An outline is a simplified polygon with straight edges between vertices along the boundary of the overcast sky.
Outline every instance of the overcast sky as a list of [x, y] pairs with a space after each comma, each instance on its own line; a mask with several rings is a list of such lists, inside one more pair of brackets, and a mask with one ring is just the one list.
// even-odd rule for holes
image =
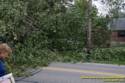
[[107, 7], [103, 4], [102, 4], [100, 0], [98, 1], [93, 1], [93, 4], [96, 5], [96, 6], [98, 9], [99, 14], [105, 15], [109, 12], [108, 11]]
[[[98, 1], [93, 0], [93, 6], [94, 4], [97, 8], [99, 13], [100, 16], [100, 14], [105, 15], [108, 13], [108, 9], [107, 8], [101, 1], [102, 0], [96, 0]], [[71, 3], [74, 4], [74, 1]]]
[[[102, 0], [96, 0], [98, 1], [93, 0], [93, 6], [94, 4], [97, 8], [100, 16], [100, 13], [102, 15], [106, 15], [108, 13], [108, 9], [107, 9], [106, 5], [105, 5], [100, 1]], [[74, 1], [71, 3], [74, 4]]]

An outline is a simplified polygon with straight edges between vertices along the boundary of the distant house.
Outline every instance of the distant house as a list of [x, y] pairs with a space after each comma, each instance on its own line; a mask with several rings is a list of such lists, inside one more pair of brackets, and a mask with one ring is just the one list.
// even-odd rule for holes
[[121, 44], [125, 44], [125, 18], [116, 18], [118, 19], [113, 19], [113, 21], [111, 22], [109, 27], [111, 31], [111, 43], [112, 45]]

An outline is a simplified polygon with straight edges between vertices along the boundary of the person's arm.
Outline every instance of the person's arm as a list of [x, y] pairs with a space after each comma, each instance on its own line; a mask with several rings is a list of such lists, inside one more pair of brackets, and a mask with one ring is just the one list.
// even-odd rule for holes
[[4, 62], [0, 60], [0, 77], [4, 76], [5, 74], [6, 76], [6, 68]]

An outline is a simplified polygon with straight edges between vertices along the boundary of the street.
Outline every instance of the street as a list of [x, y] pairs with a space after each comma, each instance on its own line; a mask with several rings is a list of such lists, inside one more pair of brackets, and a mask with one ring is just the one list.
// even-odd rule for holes
[[[75, 64], [65, 63], [53, 63], [51, 64], [47, 67], [41, 68], [41, 71], [38, 73], [32, 76], [21, 80], [16, 82], [17, 83], [112, 83], [116, 82], [114, 83], [125, 83], [125, 78], [124, 80], [125, 74], [125, 66], [114, 65], [106, 64], [87, 63], [79, 63]], [[102, 79], [95, 79], [96, 78], [104, 78]], [[116, 78], [120, 78], [121, 79], [119, 79]], [[107, 78], [107, 79], [103, 79], [106, 78]], [[112, 78], [114, 79], [110, 79], [111, 78]], [[118, 80], [114, 80], [116, 79], [117, 79]], [[108, 82], [109, 81], [110, 81], [112, 82]], [[92, 77], [93, 79], [91, 79]], [[111, 81], [113, 81], [115, 82], [113, 82]], [[108, 81], [107, 80], [108, 79]]]

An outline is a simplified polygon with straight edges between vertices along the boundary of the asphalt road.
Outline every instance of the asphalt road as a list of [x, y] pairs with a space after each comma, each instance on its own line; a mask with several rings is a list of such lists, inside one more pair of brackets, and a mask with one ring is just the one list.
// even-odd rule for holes
[[[125, 66], [114, 65], [106, 64], [87, 63], [69, 64], [71, 63], [53, 63], [51, 64], [47, 67], [41, 68], [41, 71], [36, 74], [35, 75], [21, 80], [22, 81], [18, 81], [15, 83], [125, 83]], [[98, 79], [95, 79], [96, 78]], [[119, 78], [121, 79], [118, 79]]]

